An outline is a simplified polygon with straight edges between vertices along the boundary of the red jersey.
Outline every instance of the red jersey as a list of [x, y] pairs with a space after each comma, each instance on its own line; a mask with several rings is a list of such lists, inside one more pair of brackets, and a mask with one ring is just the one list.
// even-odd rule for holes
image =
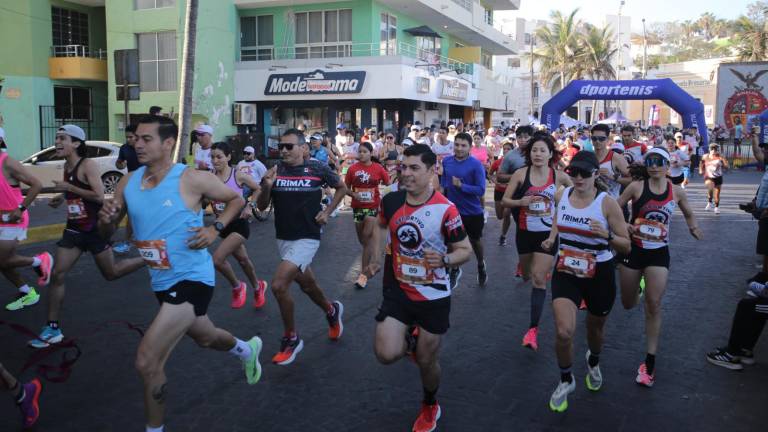
[[352, 208], [360, 208], [375, 209], [379, 207], [380, 195], [378, 184], [389, 184], [389, 176], [386, 170], [378, 163], [371, 163], [370, 167], [358, 162], [349, 167], [345, 177], [345, 182], [350, 189], [358, 194], [360, 199], [353, 198], [352, 203]]
[[[503, 157], [494, 161], [489, 170], [489, 174], [493, 175], [493, 174], [498, 172], [500, 166], [503, 161]], [[495, 183], [494, 190], [497, 192], [505, 192], [507, 187], [507, 183], [501, 183], [497, 180]]]
[[629, 145], [625, 146], [624, 156], [627, 160], [629, 164], [638, 163], [642, 163], [643, 159], [643, 155], [647, 152], [647, 147], [644, 143], [632, 140], [634, 141]]

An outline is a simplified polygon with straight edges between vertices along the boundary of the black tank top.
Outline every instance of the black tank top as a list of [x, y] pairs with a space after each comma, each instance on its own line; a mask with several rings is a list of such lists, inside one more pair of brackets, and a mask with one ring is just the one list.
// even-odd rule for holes
[[[100, 203], [84, 199], [79, 195], [75, 193], [67, 191], [65, 197], [67, 204], [68, 217], [66, 229], [82, 232], [93, 232], [97, 227], [98, 213], [101, 207]], [[81, 158], [75, 166], [72, 171], [64, 173], [64, 180], [68, 183], [76, 187], [90, 191], [93, 190], [91, 186], [79, 180], [77, 174], [80, 167], [85, 158]]]

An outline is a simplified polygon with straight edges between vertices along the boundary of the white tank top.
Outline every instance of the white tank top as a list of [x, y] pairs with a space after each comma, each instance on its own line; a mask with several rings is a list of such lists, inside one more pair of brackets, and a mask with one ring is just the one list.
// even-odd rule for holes
[[585, 208], [579, 210], [570, 204], [570, 197], [573, 187], [568, 187], [564, 191], [557, 209], [557, 226], [559, 234], [560, 247], [595, 253], [597, 262], [606, 262], [614, 257], [607, 240], [593, 235], [590, 228], [590, 221], [595, 220], [599, 222], [607, 229], [609, 228], [607, 219], [603, 213], [602, 208], [603, 199], [608, 195], [604, 192], [599, 192], [593, 202]]
[[607, 185], [608, 189], [607, 193], [615, 199], [618, 199], [621, 189], [621, 184], [614, 180], [614, 176], [615, 172], [613, 168], [613, 164], [612, 161], [614, 153], [613, 150], [609, 150], [605, 158], [600, 163], [600, 168], [606, 168], [609, 172], [608, 176], [601, 176]]

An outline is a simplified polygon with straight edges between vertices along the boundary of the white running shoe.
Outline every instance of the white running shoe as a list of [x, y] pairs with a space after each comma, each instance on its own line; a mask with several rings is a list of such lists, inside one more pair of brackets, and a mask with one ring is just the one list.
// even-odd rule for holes
[[717, 206], [715, 207], [714, 208], [714, 212], [715, 214], [719, 214], [720, 212], [719, 207]]
[[708, 211], [712, 209], [712, 204], [708, 202], [705, 208], [705, 211]]
[[556, 388], [551, 397], [549, 404], [550, 409], [556, 412], [563, 412], [567, 410], [568, 404], [567, 396], [571, 393], [575, 391], [576, 385], [575, 379], [572, 375], [570, 383], [561, 381]]

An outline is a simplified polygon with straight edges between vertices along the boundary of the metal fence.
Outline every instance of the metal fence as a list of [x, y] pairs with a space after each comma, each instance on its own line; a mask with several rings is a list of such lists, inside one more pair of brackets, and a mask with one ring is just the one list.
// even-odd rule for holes
[[40, 148], [41, 150], [54, 145], [56, 132], [61, 125], [68, 124], [73, 124], [82, 128], [85, 132], [88, 140], [108, 140], [109, 136], [108, 125], [108, 112], [106, 106], [41, 106], [39, 108], [40, 140]]
[[81, 57], [94, 58], [104, 60], [107, 58], [107, 51], [103, 49], [93, 49], [84, 45], [55, 45], [51, 47], [51, 57]]

